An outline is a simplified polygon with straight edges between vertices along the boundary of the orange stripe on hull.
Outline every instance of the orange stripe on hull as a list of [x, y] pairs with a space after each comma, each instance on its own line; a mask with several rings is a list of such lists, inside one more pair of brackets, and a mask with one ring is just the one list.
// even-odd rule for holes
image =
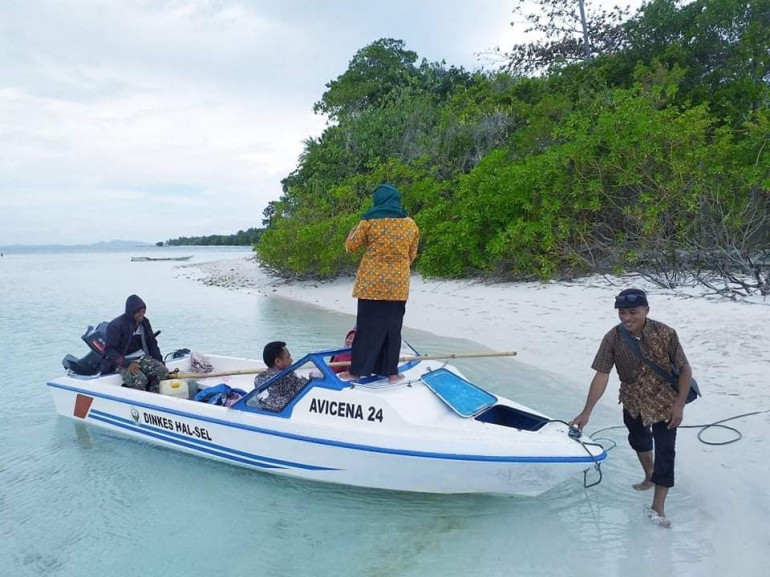
[[77, 394], [75, 404], [73, 415], [78, 418], [85, 419], [90, 409], [93, 399], [92, 397], [80, 394]]

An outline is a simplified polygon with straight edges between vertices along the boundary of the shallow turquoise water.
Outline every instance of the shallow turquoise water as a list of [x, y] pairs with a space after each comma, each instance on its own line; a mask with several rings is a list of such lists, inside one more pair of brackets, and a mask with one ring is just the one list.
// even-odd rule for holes
[[[57, 416], [44, 383], [62, 372], [60, 362], [65, 353], [85, 354], [80, 336], [87, 325], [119, 315], [127, 295], [134, 292], [144, 298], [163, 353], [182, 347], [238, 356], [259, 357], [264, 342], [278, 338], [289, 342], [296, 359], [306, 350], [337, 345], [353, 321], [352, 316], [330, 313], [272, 296], [250, 295], [205, 286], [182, 278], [174, 263], [131, 263], [127, 252], [6, 254], [0, 261], [0, 327], [5, 373], [0, 389], [0, 576], [118, 576], [405, 575], [711, 575], [731, 569], [742, 575], [763, 575], [767, 551], [744, 556], [720, 546], [720, 529], [705, 504], [697, 503], [685, 488], [675, 493], [676, 530], [664, 531], [648, 524], [641, 513], [647, 498], [627, 489], [639, 476], [634, 456], [623, 444], [606, 462], [604, 483], [586, 491], [579, 477], [536, 499], [422, 495], [382, 492], [291, 480], [204, 460], [92, 429]], [[472, 380], [559, 418], [570, 418], [583, 403], [583, 392], [569, 390], [552, 377], [509, 358], [457, 362]], [[424, 332], [406, 331], [406, 337], [423, 352], [478, 350], [472, 342], [441, 338]], [[189, 247], [176, 253], [195, 254], [194, 262], [237, 256], [244, 253]], [[593, 427], [619, 424], [616, 412], [596, 410]]]

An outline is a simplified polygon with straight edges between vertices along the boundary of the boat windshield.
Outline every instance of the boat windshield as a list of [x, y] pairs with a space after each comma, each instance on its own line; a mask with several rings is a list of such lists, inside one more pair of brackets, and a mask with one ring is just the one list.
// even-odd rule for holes
[[255, 381], [256, 390], [246, 398], [245, 404], [250, 407], [278, 413], [282, 411], [307, 390], [310, 382], [314, 380], [321, 380], [325, 378], [323, 371], [321, 371], [312, 358], [306, 358], [285, 370], [269, 369], [258, 375]]
[[[311, 388], [318, 386], [338, 390], [351, 386], [349, 382], [340, 380], [334, 373], [346, 369], [351, 350], [347, 346], [309, 354], [283, 371], [269, 369], [255, 379], [255, 388], [233, 408], [268, 411], [288, 417], [294, 404]], [[402, 344], [402, 358], [412, 358], [417, 352], [405, 340]], [[338, 366], [330, 366], [330, 363], [340, 362]], [[378, 377], [366, 378], [372, 381]]]
[[432, 391], [455, 412], [462, 417], [471, 417], [478, 414], [496, 403], [497, 397], [450, 371], [445, 368], [441, 368], [425, 374], [421, 378], [428, 388]]

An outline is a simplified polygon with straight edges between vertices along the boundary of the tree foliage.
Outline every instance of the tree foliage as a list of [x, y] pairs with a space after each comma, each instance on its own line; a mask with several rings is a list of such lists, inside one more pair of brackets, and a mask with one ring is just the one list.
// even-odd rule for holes
[[[179, 237], [175, 239], [170, 239], [164, 242], [168, 246], [243, 246], [256, 245], [265, 229], [254, 228], [250, 228], [246, 230], [239, 230], [236, 234], [222, 235], [213, 235], [193, 237]], [[164, 243], [157, 243], [161, 245]]]
[[417, 53], [406, 49], [403, 40], [381, 39], [358, 51], [349, 64], [348, 70], [338, 78], [329, 82], [320, 101], [314, 105], [314, 112], [328, 115], [333, 120], [355, 116], [368, 109], [378, 107], [388, 100], [392, 93], [416, 81], [417, 71], [414, 65], [418, 58]]
[[586, 12], [590, 59], [581, 50], [582, 31], [574, 27], [575, 3], [564, 0], [541, 0], [542, 16], [529, 22], [552, 36], [498, 72], [474, 72], [422, 59], [398, 40], [382, 39], [359, 50], [344, 73], [330, 83], [314, 110], [330, 119], [321, 137], [307, 139], [296, 169], [282, 181], [282, 195], [264, 210], [265, 231], [255, 249], [263, 263], [280, 274], [329, 277], [354, 270], [358, 259], [344, 253], [344, 237], [369, 204], [372, 190], [383, 181], [395, 183], [422, 232], [418, 267], [423, 274], [444, 277], [550, 278], [599, 271], [639, 270], [663, 271], [678, 267], [701, 271], [713, 268], [753, 275], [760, 286], [770, 243], [770, 112], [770, 0], [695, 0], [687, 5], [673, 0], [651, 0], [629, 19], [622, 9]]
[[513, 15], [524, 22], [512, 21], [511, 26], [518, 27], [524, 24], [523, 34], [536, 34], [537, 40], [516, 44], [503, 57], [506, 61], [505, 69], [515, 75], [528, 75], [591, 59], [598, 56], [615, 54], [623, 47], [625, 36], [622, 24], [626, 21], [630, 13], [630, 8], [618, 6], [609, 9], [595, 6], [590, 0], [516, 0]]

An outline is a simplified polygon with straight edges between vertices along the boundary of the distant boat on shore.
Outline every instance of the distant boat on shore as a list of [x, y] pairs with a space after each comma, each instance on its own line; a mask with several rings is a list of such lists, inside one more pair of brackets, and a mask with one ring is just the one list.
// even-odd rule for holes
[[138, 262], [161, 261], [187, 261], [191, 259], [193, 255], [189, 255], [191, 256], [175, 257], [131, 257], [131, 262]]

